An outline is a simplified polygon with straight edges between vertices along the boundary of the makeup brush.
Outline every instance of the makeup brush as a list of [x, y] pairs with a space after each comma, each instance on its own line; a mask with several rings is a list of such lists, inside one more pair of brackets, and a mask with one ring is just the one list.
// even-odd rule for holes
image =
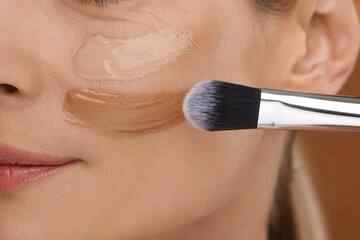
[[206, 131], [240, 130], [241, 129], [268, 129], [291, 130], [322, 130], [331, 131], [335, 130], [346, 131], [360, 131], [360, 98], [350, 97], [315, 94], [256, 88], [219, 81], [209, 80], [195, 85], [184, 98], [183, 105], [183, 111], [186, 118], [196, 127]]

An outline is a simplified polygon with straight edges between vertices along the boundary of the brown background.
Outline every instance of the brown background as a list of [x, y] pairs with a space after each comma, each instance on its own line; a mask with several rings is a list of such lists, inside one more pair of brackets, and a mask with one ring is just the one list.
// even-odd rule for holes
[[[301, 143], [303, 152], [305, 151], [310, 170], [316, 189], [319, 193], [320, 203], [325, 211], [325, 216], [332, 240], [360, 240], [360, 133], [345, 133], [307, 132], [299, 132], [297, 135], [297, 143]], [[350, 80], [340, 92], [341, 95], [345, 95], [360, 96], [360, 62], [359, 60]]]

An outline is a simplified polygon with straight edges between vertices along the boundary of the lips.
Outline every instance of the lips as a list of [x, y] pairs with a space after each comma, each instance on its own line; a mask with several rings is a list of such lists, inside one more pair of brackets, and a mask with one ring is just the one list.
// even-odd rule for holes
[[18, 149], [14, 148], [0, 142], [0, 192], [6, 192], [14, 190], [32, 182], [37, 181], [49, 176], [53, 175], [61, 169], [65, 168], [76, 163], [78, 159], [68, 158], [59, 158], [42, 154], [32, 152]]

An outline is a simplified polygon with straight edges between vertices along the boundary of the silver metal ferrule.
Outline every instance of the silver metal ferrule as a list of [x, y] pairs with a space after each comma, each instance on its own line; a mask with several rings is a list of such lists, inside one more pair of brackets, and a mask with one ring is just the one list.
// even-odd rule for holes
[[360, 131], [360, 98], [339, 96], [335, 96], [316, 94], [292, 92], [286, 91], [267, 89], [262, 89], [258, 123], [258, 129], [273, 129], [296, 130], [309, 130]]

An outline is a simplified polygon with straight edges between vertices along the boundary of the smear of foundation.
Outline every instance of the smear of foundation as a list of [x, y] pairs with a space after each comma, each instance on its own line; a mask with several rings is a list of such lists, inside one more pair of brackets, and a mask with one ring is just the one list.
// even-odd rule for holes
[[188, 51], [192, 44], [192, 38], [190, 34], [176, 32], [170, 29], [161, 29], [136, 38], [122, 39], [111, 39], [100, 36], [92, 37], [77, 53], [73, 62], [75, 71], [83, 78], [93, 80], [97, 79], [108, 80], [120, 80], [125, 81], [143, 77], [158, 71], [175, 63], [182, 55]]
[[69, 91], [64, 102], [64, 110], [67, 112], [65, 120], [71, 123], [97, 129], [116, 131], [120, 133], [133, 134], [140, 135], [148, 133], [155, 132], [175, 126], [185, 120], [182, 110], [182, 103], [187, 91], [185, 90], [177, 92], [165, 92], [149, 95], [131, 95], [121, 94], [99, 89], [90, 89], [80, 88]]

